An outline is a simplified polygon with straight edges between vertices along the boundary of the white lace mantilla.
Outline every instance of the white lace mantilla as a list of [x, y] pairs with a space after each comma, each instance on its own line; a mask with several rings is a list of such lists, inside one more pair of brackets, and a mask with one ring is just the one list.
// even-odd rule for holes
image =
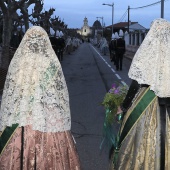
[[128, 74], [130, 78], [136, 80], [140, 84], [146, 84], [150, 85], [150, 89], [154, 91], [157, 96], [162, 97], [170, 97], [170, 22], [169, 22], [164, 19], [157, 19], [152, 22], [150, 30], [146, 36], [143, 42], [136, 53], [134, 57]]
[[50, 41], [47, 34], [40, 26], [34, 26], [27, 31], [10, 64], [4, 88], [2, 99], [0, 114], [0, 131], [6, 126], [10, 126], [18, 122], [19, 126], [32, 125], [34, 130], [38, 130], [44, 132], [56, 132], [61, 131], [70, 130], [71, 124], [70, 112], [69, 99], [67, 87], [61, 66], [56, 55], [52, 48]]

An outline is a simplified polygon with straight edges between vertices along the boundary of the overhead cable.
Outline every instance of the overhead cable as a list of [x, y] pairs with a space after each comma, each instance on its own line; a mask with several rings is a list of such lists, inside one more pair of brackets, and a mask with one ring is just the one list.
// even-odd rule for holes
[[121, 22], [126, 16], [128, 12], [128, 11], [127, 9], [121, 18], [120, 18], [119, 22]]
[[[143, 6], [134, 8], [129, 8], [132, 9], [139, 9], [148, 7], [156, 5], [162, 2], [160, 1], [147, 5]], [[164, 2], [167, 1], [169, 0], [164, 0]]]

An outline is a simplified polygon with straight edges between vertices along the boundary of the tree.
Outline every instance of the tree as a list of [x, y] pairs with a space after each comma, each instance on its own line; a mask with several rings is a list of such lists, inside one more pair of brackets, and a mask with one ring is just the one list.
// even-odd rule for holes
[[35, 3], [34, 9], [32, 9], [32, 14], [30, 15], [34, 18], [30, 19], [30, 22], [34, 25], [40, 25], [41, 17], [42, 14], [41, 13], [42, 9], [43, 11], [43, 7], [44, 3], [40, 0], [36, 0], [38, 1]]
[[2, 48], [1, 63], [1, 67], [7, 69], [9, 65], [10, 60], [9, 57], [9, 51], [10, 43], [12, 28], [13, 15], [15, 14], [18, 9], [20, 9], [22, 14], [23, 14], [24, 17], [25, 27], [27, 30], [29, 26], [28, 23], [29, 19], [28, 10], [27, 10], [30, 5], [35, 3], [38, 1], [36, 0], [0, 0], [0, 5], [3, 15], [3, 27], [2, 44]]

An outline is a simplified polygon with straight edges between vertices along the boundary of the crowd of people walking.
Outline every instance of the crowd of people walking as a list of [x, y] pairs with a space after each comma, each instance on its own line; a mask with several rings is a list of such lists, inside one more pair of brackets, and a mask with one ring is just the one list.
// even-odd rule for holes
[[62, 31], [57, 31], [56, 34], [56, 36], [54, 35], [49, 37], [53, 48], [60, 62], [61, 61], [63, 60], [63, 53], [70, 54], [77, 49], [82, 42], [79, 38], [75, 37], [71, 37], [69, 36], [64, 38], [64, 33], [63, 35]]
[[117, 72], [118, 70], [122, 71], [123, 60], [124, 54], [126, 50], [126, 46], [125, 41], [123, 38], [123, 32], [121, 29], [119, 32], [119, 36], [117, 32], [114, 34], [113, 32], [112, 37], [112, 39], [109, 44], [110, 57], [112, 62], [114, 62], [114, 63], [116, 67]]
[[65, 50], [66, 54], [70, 54], [78, 48], [82, 42], [82, 40], [80, 40], [80, 39], [76, 37], [72, 37], [68, 36], [67, 40], [66, 38], [66, 43]]
[[119, 70], [122, 71], [123, 59], [124, 55], [126, 51], [126, 47], [125, 40], [123, 38], [124, 34], [122, 30], [119, 30], [119, 34], [116, 32], [112, 34], [111, 41], [109, 42], [105, 37], [101, 37], [98, 41], [97, 38], [94, 38], [92, 42], [93, 42], [93, 44], [99, 48], [101, 53], [104, 55], [107, 55], [108, 51], [109, 53], [111, 62], [113, 62], [115, 66], [117, 71]]
[[[49, 37], [43, 28], [36, 26], [32, 26], [25, 34], [11, 61], [5, 83], [0, 111], [0, 169], [34, 169], [81, 170], [81, 164], [71, 131], [71, 118], [69, 100], [69, 95], [61, 65], [59, 61], [63, 61], [63, 52], [65, 51], [69, 54], [78, 48], [81, 43], [80, 39], [68, 37], [65, 42], [62, 32], [57, 32], [56, 37]], [[117, 147], [112, 150], [112, 157], [116, 157], [112, 163], [112, 170], [170, 170], [170, 131], [170, 90], [169, 86], [170, 82], [169, 76], [170, 72], [170, 22], [164, 19], [159, 18], [152, 22], [150, 30], [133, 58], [131, 66], [128, 75], [132, 80], [130, 87], [124, 100], [117, 110], [117, 115], [122, 114], [121, 127], [118, 133]], [[110, 54], [110, 59], [115, 65], [117, 70], [122, 70], [122, 66], [123, 56], [126, 50], [123, 38], [123, 32], [121, 29], [118, 33], [112, 34], [112, 40], [108, 43], [104, 38], [100, 41], [99, 45], [105, 53], [104, 47], [108, 44]]]

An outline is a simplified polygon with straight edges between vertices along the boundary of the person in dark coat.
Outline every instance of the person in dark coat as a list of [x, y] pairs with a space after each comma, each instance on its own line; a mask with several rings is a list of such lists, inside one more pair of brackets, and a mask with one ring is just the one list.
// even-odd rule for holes
[[58, 39], [59, 43], [59, 54], [60, 52], [59, 58], [60, 56], [59, 60], [62, 61], [63, 59], [63, 54], [65, 47], [66, 44], [64, 38], [63, 39], [63, 34], [61, 30], [59, 33], [59, 41]]
[[120, 70], [118, 69], [122, 70], [123, 57], [126, 50], [125, 47], [125, 40], [123, 38], [123, 32], [121, 29], [119, 32], [119, 37], [116, 42], [116, 70]]
[[18, 48], [19, 44], [20, 44], [20, 40], [18, 34], [17, 30], [16, 32], [15, 30], [11, 37], [10, 46], [11, 47], [15, 49]]
[[56, 44], [55, 46], [56, 42], [56, 37], [54, 36], [50, 36], [49, 38], [52, 45], [52, 47], [56, 54], [57, 56]]
[[60, 62], [61, 60], [61, 52], [60, 48], [61, 50], [60, 45], [60, 32], [58, 30], [56, 34], [56, 39], [55, 44], [56, 46], [57, 56], [59, 60]]
[[57, 56], [60, 62], [60, 46], [59, 35], [59, 31], [56, 32], [56, 37], [54, 36], [49, 37], [50, 40], [53, 48], [55, 52], [55, 53]]
[[111, 63], [112, 61], [115, 65], [116, 63], [116, 51], [115, 53], [116, 45], [116, 40], [114, 32], [112, 35], [112, 38], [109, 44], [110, 57]]

